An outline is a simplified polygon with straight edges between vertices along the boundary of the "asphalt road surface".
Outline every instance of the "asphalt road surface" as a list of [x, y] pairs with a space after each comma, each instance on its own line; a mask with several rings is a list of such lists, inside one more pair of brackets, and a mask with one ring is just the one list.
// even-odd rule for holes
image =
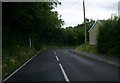
[[17, 72], [8, 79], [7, 78], [6, 82], [13, 81], [68, 81], [66, 82], [75, 81], [118, 81], [118, 68], [114, 66], [101, 62], [97, 60], [92, 59], [85, 57], [84, 56], [75, 54], [69, 51], [71, 49], [53, 49], [49, 50], [46, 51], [42, 52], [41, 52], [28, 63]]

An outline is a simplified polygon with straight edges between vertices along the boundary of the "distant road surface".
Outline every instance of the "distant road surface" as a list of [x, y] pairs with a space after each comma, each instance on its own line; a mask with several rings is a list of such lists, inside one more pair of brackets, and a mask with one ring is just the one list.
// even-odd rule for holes
[[42, 52], [41, 52], [28, 63], [22, 68], [8, 79], [5, 81], [6, 83], [10, 81], [69, 81], [67, 82], [72, 81], [118, 81], [118, 68], [114, 66], [101, 62], [100, 61], [88, 58], [81, 55], [79, 55], [72, 53], [69, 50], [71, 49], [53, 49], [49, 50], [46, 51]]

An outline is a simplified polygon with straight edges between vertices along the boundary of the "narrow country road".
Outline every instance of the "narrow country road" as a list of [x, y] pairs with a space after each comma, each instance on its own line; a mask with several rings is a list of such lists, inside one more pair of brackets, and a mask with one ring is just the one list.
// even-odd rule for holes
[[109, 65], [105, 63], [100, 62], [96, 60], [95, 60], [82, 56], [72, 53], [69, 50], [71, 49], [52, 49], [50, 50], [46, 50], [48, 51], [41, 52], [28, 63], [16, 73], [7, 80], [5, 81], [6, 83], [10, 81], [69, 81], [67, 82], [72, 81], [118, 81], [118, 68], [111, 65]]

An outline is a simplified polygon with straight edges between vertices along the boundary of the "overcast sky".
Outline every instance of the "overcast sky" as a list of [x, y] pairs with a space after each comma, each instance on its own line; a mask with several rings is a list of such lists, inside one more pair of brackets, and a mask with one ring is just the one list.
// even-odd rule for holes
[[[86, 14], [86, 18], [87, 18], [95, 20], [99, 19], [100, 20], [106, 19], [110, 18], [112, 14], [114, 14], [118, 15], [118, 1], [120, 0], [85, 0]], [[62, 27], [75, 26], [78, 24], [80, 24], [84, 21], [83, 16], [83, 0], [57, 0], [63, 3], [61, 4], [63, 5], [59, 5], [59, 6], [55, 8], [55, 11], [58, 11], [59, 15], [62, 15], [62, 19], [65, 21], [65, 25]]]

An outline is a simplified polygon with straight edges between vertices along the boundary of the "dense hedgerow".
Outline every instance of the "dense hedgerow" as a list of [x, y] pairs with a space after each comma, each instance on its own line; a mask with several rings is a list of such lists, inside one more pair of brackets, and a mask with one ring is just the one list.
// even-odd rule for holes
[[117, 17], [117, 16], [113, 16], [115, 17], [112, 17], [104, 22], [100, 28], [99, 27], [99, 32], [97, 40], [98, 40], [97, 47], [97, 51], [102, 54], [105, 54], [111, 56], [120, 57], [120, 50], [119, 52], [120, 48], [120, 18]]

